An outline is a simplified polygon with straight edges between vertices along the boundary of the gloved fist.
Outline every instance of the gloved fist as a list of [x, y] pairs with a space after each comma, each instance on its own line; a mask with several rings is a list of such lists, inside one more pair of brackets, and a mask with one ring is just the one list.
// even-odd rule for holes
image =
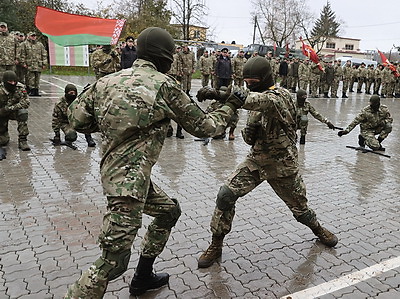
[[199, 89], [196, 95], [198, 101], [201, 102], [202, 102], [208, 99], [216, 99], [218, 95], [216, 89], [207, 86]]
[[246, 89], [237, 87], [238, 86], [234, 86], [229, 96], [226, 101], [226, 104], [235, 110], [241, 108], [243, 105], [248, 95], [248, 91]]
[[346, 134], [350, 133], [345, 130], [342, 130], [338, 132], [338, 136], [340, 137], [344, 135], [348, 135]]
[[261, 127], [261, 125], [257, 123], [249, 123], [251, 124], [247, 124], [246, 126], [242, 131], [242, 136], [245, 142], [250, 145], [253, 146], [256, 142], [259, 131]]
[[335, 127], [332, 123], [328, 121], [327, 124], [327, 125], [329, 128], [330, 129], [334, 130], [335, 128]]

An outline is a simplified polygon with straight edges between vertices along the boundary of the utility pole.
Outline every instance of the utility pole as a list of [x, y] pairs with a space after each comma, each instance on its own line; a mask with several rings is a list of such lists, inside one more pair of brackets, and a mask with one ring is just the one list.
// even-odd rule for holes
[[260, 27], [257, 19], [257, 14], [254, 18], [254, 22], [253, 39], [253, 44], [255, 44], [255, 38], [256, 30], [258, 27], [259, 32], [262, 42], [262, 44], [266, 44], [265, 43]]

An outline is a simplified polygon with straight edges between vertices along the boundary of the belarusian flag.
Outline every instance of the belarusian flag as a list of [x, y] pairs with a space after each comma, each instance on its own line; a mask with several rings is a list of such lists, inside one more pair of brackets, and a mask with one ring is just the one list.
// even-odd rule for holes
[[110, 44], [112, 45], [117, 43], [125, 22], [125, 20], [107, 19], [71, 14], [54, 10], [44, 7], [38, 6], [36, 11], [35, 22], [36, 27], [45, 35], [49, 37], [53, 42], [61, 46], [73, 46], [94, 44], [103, 45]]

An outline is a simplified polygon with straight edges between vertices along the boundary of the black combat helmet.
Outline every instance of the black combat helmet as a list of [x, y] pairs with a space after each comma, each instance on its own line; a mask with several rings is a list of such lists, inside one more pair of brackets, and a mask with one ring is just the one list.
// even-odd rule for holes
[[[18, 80], [17, 76], [15, 72], [10, 70], [6, 70], [8, 71], [5, 71], [2, 78], [4, 86], [7, 91], [12, 93], [15, 92]], [[8, 82], [15, 82], [15, 84], [12, 84]]]
[[300, 106], [304, 106], [305, 101], [307, 97], [307, 92], [305, 90], [301, 89], [299, 89], [296, 94], [297, 94], [297, 102], [299, 105]]
[[380, 106], [380, 97], [377, 95], [373, 95], [372, 97], [371, 95], [370, 102], [370, 106], [373, 111], [377, 112], [379, 110]]
[[256, 83], [247, 84], [247, 87], [252, 91], [261, 92], [266, 90], [274, 85], [272, 74], [272, 70], [269, 62], [263, 57], [257, 56], [249, 59], [244, 66], [243, 71], [243, 79], [258, 79], [261, 81]]
[[137, 58], [147, 60], [154, 63], [156, 67], [159, 72], [166, 73], [170, 70], [173, 59], [173, 55], [175, 51], [175, 44], [173, 39], [171, 35], [164, 29], [156, 27], [149, 27], [141, 32], [137, 39]]

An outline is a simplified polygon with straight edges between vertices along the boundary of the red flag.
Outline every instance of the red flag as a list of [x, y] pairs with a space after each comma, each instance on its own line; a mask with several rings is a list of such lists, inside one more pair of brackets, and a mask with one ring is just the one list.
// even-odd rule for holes
[[382, 52], [378, 50], [378, 52], [380, 55], [382, 62], [384, 66], [388, 66], [389, 68], [392, 72], [396, 78], [399, 77], [400, 77], [400, 75], [397, 70], [395, 66], [391, 63], [390, 62]]
[[317, 64], [319, 69], [322, 71], [324, 70], [319, 62], [319, 58], [314, 49], [310, 46], [305, 44], [301, 37], [300, 36], [300, 40], [302, 43], [302, 53], [306, 56], [312, 61]]
[[286, 51], [285, 56], [286, 58], [289, 57], [289, 51], [290, 53], [289, 47], [289, 43], [287, 43], [286, 46]]
[[62, 46], [72, 46], [94, 44], [115, 44], [117, 43], [123, 27], [125, 20], [105, 19], [66, 13], [54, 10], [44, 7], [38, 6], [36, 11], [35, 22], [36, 27], [45, 35], [47, 36], [55, 43]]

